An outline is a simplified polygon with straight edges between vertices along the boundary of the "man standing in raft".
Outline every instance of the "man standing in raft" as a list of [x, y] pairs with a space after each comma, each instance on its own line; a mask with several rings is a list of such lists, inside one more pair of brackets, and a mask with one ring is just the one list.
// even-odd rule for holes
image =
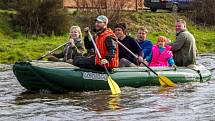
[[194, 36], [187, 30], [186, 25], [186, 21], [182, 19], [178, 19], [176, 23], [176, 41], [168, 45], [172, 46], [171, 51], [172, 51], [174, 55], [174, 59], [177, 66], [187, 66], [191, 64], [196, 64], [196, 54], [197, 50]]
[[[113, 32], [110, 28], [107, 28], [108, 23], [108, 19], [106, 16], [102, 15], [97, 17], [95, 25], [95, 33], [96, 31], [95, 42], [97, 47], [102, 57], [102, 59], [100, 60], [97, 53], [95, 54], [95, 58], [90, 58], [84, 57], [77, 59], [74, 65], [84, 68], [101, 69], [105, 68], [102, 66], [105, 64], [108, 69], [117, 68], [119, 64], [118, 51], [118, 46], [116, 42], [116, 38], [114, 33]], [[85, 49], [89, 49], [87, 50], [94, 48], [94, 47], [91, 40], [89, 39], [85, 40], [85, 46], [87, 43], [88, 47]], [[89, 29], [85, 29], [85, 31], [89, 31]]]

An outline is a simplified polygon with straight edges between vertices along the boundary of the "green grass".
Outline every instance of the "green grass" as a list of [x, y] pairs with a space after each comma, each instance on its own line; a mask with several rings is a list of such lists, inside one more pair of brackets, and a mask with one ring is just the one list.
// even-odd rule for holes
[[179, 14], [177, 15], [173, 13], [157, 13], [145, 12], [143, 13], [127, 13], [123, 16], [127, 16], [124, 19], [125, 22], [128, 23], [128, 26], [131, 34], [134, 38], [136, 35], [136, 33], [139, 26], [145, 26], [149, 29], [148, 38], [150, 41], [151, 39], [154, 44], [156, 42], [156, 38], [161, 35], [165, 36], [170, 39], [174, 41], [175, 39], [175, 23], [176, 19], [181, 18], [186, 20], [188, 25], [188, 29], [195, 37], [198, 50], [199, 53], [214, 53], [215, 51], [215, 31], [214, 27], [203, 27], [195, 25], [192, 21], [188, 20], [183, 14]]
[[50, 37], [42, 37], [30, 38], [20, 37], [16, 39], [8, 38], [1, 39], [0, 44], [0, 54], [1, 60], [0, 58], [0, 63], [13, 63], [16, 61], [33, 60], [37, 59], [47, 52], [55, 48], [63, 43], [65, 43], [66, 38], [67, 38], [66, 36], [62, 36], [56, 37], [57, 36], [54, 36]]
[[[53, 36], [47, 37], [49, 36], [37, 37], [35, 36], [27, 37], [19, 32], [14, 32], [10, 23], [10, 19], [7, 14], [14, 14], [14, 12], [9, 11], [4, 11], [0, 10], [0, 63], [13, 63], [17, 61], [33, 60], [37, 59], [47, 52], [51, 50], [64, 43], [67, 39], [67, 35], [57, 36]], [[161, 35], [166, 36], [172, 40], [175, 40], [175, 20], [178, 18], [183, 18], [187, 20], [183, 15], [177, 15], [170, 13], [154, 13], [146, 12], [144, 13], [123, 13], [123, 17], [122, 20], [128, 24], [130, 34], [134, 37], [136, 36], [137, 28], [144, 25], [149, 29], [148, 38], [154, 43], [156, 42], [156, 38]], [[195, 24], [188, 20], [188, 27], [192, 34], [193, 33], [195, 37], [197, 42], [197, 46], [200, 53], [215, 53], [215, 36], [214, 27], [206, 28], [202, 28], [194, 25]], [[82, 28], [86, 26], [89, 21], [81, 14], [76, 12], [74, 15], [72, 13], [72, 24], [81, 26]]]
[[15, 32], [12, 30], [12, 26], [10, 24], [10, 19], [7, 12], [0, 12], [0, 58], [0, 63], [13, 63], [17, 61], [33, 60], [37, 59], [43, 55], [44, 54], [62, 44], [66, 41], [68, 37], [66, 35], [58, 36], [49, 36], [39, 37], [35, 36], [27, 37], [21, 33], [19, 32]]
[[16, 11], [12, 10], [0, 10], [1, 15], [2, 13], [5, 14], [16, 14]]

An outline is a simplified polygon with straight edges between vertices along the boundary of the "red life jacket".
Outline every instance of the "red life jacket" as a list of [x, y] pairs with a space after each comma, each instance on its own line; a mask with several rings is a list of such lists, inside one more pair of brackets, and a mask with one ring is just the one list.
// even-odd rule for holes
[[[108, 52], [107, 48], [105, 44], [106, 38], [109, 36], [113, 36], [114, 34], [112, 30], [108, 28], [109, 29], [107, 29], [103, 32], [97, 36], [95, 41], [98, 49], [102, 57], [102, 59], [105, 59], [107, 54], [108, 54]], [[119, 60], [118, 53], [119, 49], [118, 51], [118, 46], [117, 46], [115, 54], [111, 61], [109, 61], [106, 65], [106, 67], [110, 69], [115, 68], [117, 68], [119, 65]], [[100, 63], [100, 58], [99, 60], [98, 54], [96, 54], [95, 61], [96, 61], [96, 65], [98, 65], [103, 66]]]
[[171, 47], [172, 46], [165, 46], [165, 50], [161, 52], [160, 51], [158, 45], [153, 45], [152, 50], [152, 58], [151, 62], [149, 66], [169, 66], [168, 59], [173, 56], [172, 52], [170, 51]]

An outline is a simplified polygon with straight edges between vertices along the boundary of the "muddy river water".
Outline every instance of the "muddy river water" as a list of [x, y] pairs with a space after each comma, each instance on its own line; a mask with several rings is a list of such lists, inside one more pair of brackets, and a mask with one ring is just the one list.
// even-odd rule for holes
[[118, 97], [110, 95], [110, 91], [80, 92], [71, 92], [64, 94], [58, 94], [38, 93], [34, 94], [25, 92], [27, 91], [17, 81], [11, 69], [11, 65], [0, 65], [0, 121], [74, 121], [80, 121], [84, 120], [89, 121], [117, 121], [126, 120], [133, 121], [133, 120], [160, 121], [215, 121], [215, 54], [205, 54], [198, 57], [198, 63], [207, 67], [212, 73], [212, 77], [210, 81], [203, 83], [190, 83], [180, 84], [175, 88], [148, 87], [134, 88], [126, 87], [121, 89], [123, 93]]

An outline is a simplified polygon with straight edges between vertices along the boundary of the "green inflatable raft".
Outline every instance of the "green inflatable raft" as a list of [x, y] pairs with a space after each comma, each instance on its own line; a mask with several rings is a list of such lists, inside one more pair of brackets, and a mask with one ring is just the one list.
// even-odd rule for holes
[[[85, 91], [106, 90], [110, 89], [106, 80], [107, 76], [104, 72], [93, 70], [80, 68], [67, 63], [61, 62], [37, 61], [33, 61], [31, 62], [18, 62], [13, 65], [13, 71], [18, 80], [22, 86], [31, 91], [36, 91], [47, 90], [56, 92], [69, 91]], [[126, 67], [122, 68], [118, 68], [114, 69], [110, 73], [112, 77], [120, 87], [128, 86], [130, 87], [153, 86], [159, 85], [159, 81], [157, 77], [149, 70], [145, 67]], [[209, 70], [207, 70], [204, 66], [200, 65], [193, 65], [189, 67], [179, 67], [176, 69], [169, 67], [153, 67], [152, 69], [158, 73], [167, 77], [175, 83], [198, 82], [203, 82], [207, 81], [211, 78], [211, 74]]]

